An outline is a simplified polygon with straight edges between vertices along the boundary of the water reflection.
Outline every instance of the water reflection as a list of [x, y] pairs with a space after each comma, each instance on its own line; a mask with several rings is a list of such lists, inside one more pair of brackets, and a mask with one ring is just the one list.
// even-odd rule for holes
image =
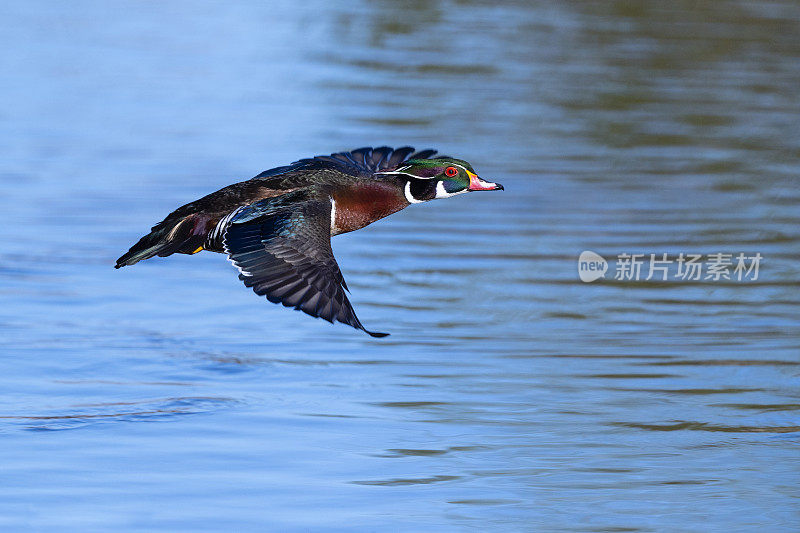
[[0, 415], [0, 420], [14, 421], [24, 425], [25, 429], [37, 431], [75, 429], [100, 421], [112, 422], [135, 422], [169, 420], [179, 415], [198, 414], [212, 411], [237, 401], [231, 398], [205, 397], [180, 397], [123, 402], [108, 402], [88, 404], [79, 404], [58, 409], [54, 414], [20, 415]]

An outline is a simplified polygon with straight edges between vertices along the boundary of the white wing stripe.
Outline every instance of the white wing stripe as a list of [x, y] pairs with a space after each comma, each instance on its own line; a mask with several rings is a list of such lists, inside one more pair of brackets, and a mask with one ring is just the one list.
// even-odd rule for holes
[[245, 207], [241, 206], [236, 209], [221, 219], [210, 234], [207, 239], [210, 242], [215, 240], [219, 238], [223, 233], [225, 229], [229, 224], [232, 219]]

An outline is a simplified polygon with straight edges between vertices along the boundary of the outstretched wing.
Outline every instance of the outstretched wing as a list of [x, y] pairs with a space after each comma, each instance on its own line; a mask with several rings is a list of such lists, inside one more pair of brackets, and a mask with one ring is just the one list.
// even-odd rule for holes
[[328, 155], [321, 155], [296, 161], [290, 165], [267, 170], [258, 175], [253, 179], [264, 179], [278, 177], [299, 170], [310, 170], [331, 168], [355, 176], [368, 177], [379, 171], [391, 170], [396, 168], [409, 159], [428, 159], [434, 156], [438, 151], [432, 149], [428, 149], [415, 152], [413, 147], [406, 146], [395, 149], [385, 146], [374, 148], [366, 147], [346, 152], [341, 152]]
[[362, 330], [374, 337], [382, 337], [388, 334], [367, 331], [356, 315], [345, 293], [347, 286], [332, 252], [330, 240], [331, 201], [298, 197], [296, 202], [286, 202], [287, 198], [270, 198], [247, 206], [233, 218], [224, 235], [224, 248], [230, 260], [240, 271], [240, 279], [257, 294], [265, 296], [272, 302], [300, 310], [312, 316], [322, 318], [332, 323], [337, 321]]

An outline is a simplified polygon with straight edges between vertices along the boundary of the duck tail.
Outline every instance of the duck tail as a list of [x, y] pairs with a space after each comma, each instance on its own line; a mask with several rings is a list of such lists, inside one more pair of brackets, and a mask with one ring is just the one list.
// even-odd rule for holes
[[206, 228], [207, 218], [200, 215], [194, 214], [176, 219], [167, 219], [153, 227], [151, 232], [143, 237], [116, 261], [115, 269], [130, 265], [156, 256], [165, 257], [175, 253], [193, 254], [202, 250], [205, 242], [207, 232]]

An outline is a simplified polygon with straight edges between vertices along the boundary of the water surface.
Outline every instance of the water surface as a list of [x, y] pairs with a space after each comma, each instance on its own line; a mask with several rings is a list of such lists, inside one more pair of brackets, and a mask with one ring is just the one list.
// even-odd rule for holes
[[[223, 5], [209, 2], [19, 3], [1, 8], [0, 136], [3, 231], [0, 235], [0, 526], [7, 530], [139, 531], [316, 530], [790, 531], [800, 522], [797, 493], [800, 375], [800, 180], [800, 9], [795, 2], [562, 3], [392, 2]], [[298, 158], [371, 144], [430, 146], [470, 161], [482, 177], [505, 184], [504, 193], [472, 194], [412, 208], [332, 243], [360, 317], [368, 328], [393, 333], [382, 341], [269, 304], [244, 289], [224, 257], [209, 253], [152, 260], [115, 272], [113, 261], [171, 209], [225, 185]], [[579, 282], [576, 257], [585, 249], [613, 258], [619, 253], [760, 253], [765, 257], [757, 282]]]

